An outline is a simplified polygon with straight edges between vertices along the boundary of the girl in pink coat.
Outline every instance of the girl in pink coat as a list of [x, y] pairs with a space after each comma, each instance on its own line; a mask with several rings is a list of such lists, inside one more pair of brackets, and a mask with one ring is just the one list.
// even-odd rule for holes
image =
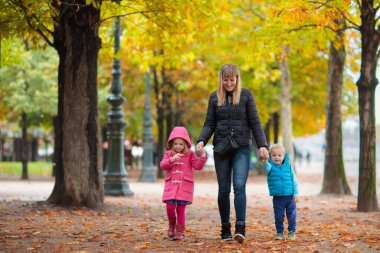
[[163, 195], [162, 200], [166, 205], [167, 214], [169, 222], [168, 237], [177, 240], [182, 240], [184, 237], [185, 225], [186, 221], [185, 212], [186, 205], [190, 205], [193, 201], [194, 183], [194, 178], [193, 169], [198, 170], [202, 170], [207, 160], [206, 152], [204, 152], [197, 158], [194, 152], [190, 150], [191, 144], [190, 138], [185, 128], [176, 126], [172, 131], [167, 142], [168, 151], [166, 151], [160, 165], [161, 169], [167, 171], [166, 175]]

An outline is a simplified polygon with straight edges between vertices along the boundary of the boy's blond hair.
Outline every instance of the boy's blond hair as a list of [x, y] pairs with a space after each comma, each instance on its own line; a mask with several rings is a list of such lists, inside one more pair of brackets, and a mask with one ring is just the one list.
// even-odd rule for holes
[[240, 101], [241, 89], [241, 81], [239, 68], [234, 64], [224, 64], [221, 68], [219, 72], [219, 76], [217, 92], [218, 102], [218, 106], [222, 106], [226, 101], [226, 92], [223, 86], [223, 78], [236, 77], [236, 81], [237, 83], [235, 88], [233, 92], [233, 105], [238, 105]]
[[269, 154], [272, 154], [272, 151], [275, 149], [279, 149], [283, 151], [285, 155], [286, 151], [283, 145], [281, 144], [272, 144], [269, 151]]

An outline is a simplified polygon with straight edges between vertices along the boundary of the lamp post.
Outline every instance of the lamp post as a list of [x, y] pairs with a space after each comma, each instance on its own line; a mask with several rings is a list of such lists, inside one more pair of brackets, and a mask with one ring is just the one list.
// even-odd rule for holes
[[157, 181], [157, 179], [153, 163], [153, 136], [151, 128], [152, 128], [151, 118], [150, 99], [150, 75], [149, 70], [146, 74], [146, 98], [144, 110], [144, 119], [143, 142], [143, 166], [142, 171], [140, 175], [139, 182], [153, 182]]
[[116, 59], [116, 55], [120, 48], [120, 17], [117, 17], [114, 27], [114, 53], [115, 57], [113, 61], [111, 95], [106, 99], [111, 105], [111, 109], [108, 115], [107, 125], [108, 129], [108, 141], [107, 160], [104, 177], [105, 177], [104, 184], [104, 191], [106, 195], [114, 195], [118, 196], [127, 195], [133, 195], [133, 192], [129, 189], [129, 185], [126, 177], [127, 173], [124, 162], [124, 129], [127, 125], [123, 119], [124, 116], [121, 105], [124, 103], [125, 99], [121, 94], [122, 85], [121, 82], [121, 59]]

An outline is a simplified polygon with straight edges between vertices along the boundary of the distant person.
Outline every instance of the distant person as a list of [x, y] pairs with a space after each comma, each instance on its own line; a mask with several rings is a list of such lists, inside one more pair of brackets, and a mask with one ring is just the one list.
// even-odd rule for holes
[[173, 240], [181, 240], [184, 238], [186, 218], [185, 213], [186, 205], [190, 205], [193, 201], [194, 183], [194, 178], [193, 169], [198, 170], [202, 170], [207, 160], [206, 152], [201, 152], [199, 158], [191, 149], [191, 142], [187, 130], [183, 127], [176, 126], [172, 131], [167, 142], [167, 146], [169, 150], [164, 153], [164, 156], [160, 163], [160, 168], [166, 171], [164, 190], [162, 200], [166, 205], [167, 216], [169, 221], [169, 225], [167, 234], [169, 238], [173, 238]]
[[236, 217], [234, 239], [240, 243], [244, 243], [246, 231], [246, 185], [249, 171], [249, 167], [252, 139], [254, 138], [262, 158], [268, 159], [267, 141], [260, 120], [252, 92], [248, 89], [242, 87], [239, 68], [233, 64], [225, 64], [220, 68], [217, 90], [212, 93], [209, 98], [207, 113], [202, 131], [197, 141], [196, 150], [203, 152], [204, 147], [213, 134], [213, 141], [214, 147], [222, 143], [229, 136], [233, 137], [238, 147], [226, 156], [217, 155], [214, 151], [214, 159], [218, 184], [218, 204], [221, 221], [221, 238], [226, 241], [232, 239], [230, 216], [230, 202], [231, 184], [233, 185], [234, 193], [234, 205]]
[[132, 154], [132, 143], [128, 140], [126, 139], [124, 142], [124, 154], [125, 166], [128, 170], [129, 167], [132, 171], [133, 167], [133, 164], [132, 159], [133, 161]]
[[275, 225], [277, 233], [275, 238], [278, 240], [284, 239], [284, 214], [285, 212], [288, 222], [288, 239], [293, 240], [296, 238], [296, 202], [298, 202], [298, 184], [296, 176], [290, 164], [289, 157], [283, 146], [279, 144], [273, 144], [270, 149], [269, 153], [270, 157], [268, 161], [263, 160], [263, 166], [267, 174], [267, 179], [270, 196], [273, 196], [273, 206], [275, 218]]
[[309, 149], [306, 154], [306, 158], [308, 165], [310, 165], [311, 159], [311, 153]]

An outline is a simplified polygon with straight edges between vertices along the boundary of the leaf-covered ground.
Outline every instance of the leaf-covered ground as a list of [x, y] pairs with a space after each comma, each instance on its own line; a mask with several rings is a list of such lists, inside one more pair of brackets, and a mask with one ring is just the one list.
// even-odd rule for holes
[[[295, 241], [274, 241], [275, 233], [271, 200], [267, 195], [265, 177], [250, 177], [248, 185], [247, 238], [243, 244], [222, 242], [219, 236], [220, 230], [216, 196], [217, 187], [214, 176], [199, 173], [196, 180], [198, 182], [194, 203], [187, 208], [187, 220], [186, 237], [184, 241], [171, 241], [166, 236], [167, 225], [165, 208], [161, 201], [162, 182], [152, 183], [139, 183], [134, 179], [129, 179], [136, 194], [132, 197], [106, 197], [104, 206], [94, 210], [84, 208], [70, 209], [49, 205], [43, 202], [19, 200], [8, 197], [0, 201], [0, 252], [129, 252], [133, 251], [158, 252], [183, 251], [190, 252], [380, 252], [380, 213], [356, 213], [356, 198], [352, 196], [332, 196], [308, 195], [305, 191], [298, 204], [297, 237]], [[300, 184], [310, 187], [320, 183], [320, 178], [317, 180], [309, 175], [299, 177]], [[31, 187], [39, 182], [26, 182], [24, 187]], [[259, 188], [250, 189], [251, 185], [255, 185]], [[234, 211], [231, 211], [233, 221]], [[46, 195], [50, 193], [48, 188]]]

